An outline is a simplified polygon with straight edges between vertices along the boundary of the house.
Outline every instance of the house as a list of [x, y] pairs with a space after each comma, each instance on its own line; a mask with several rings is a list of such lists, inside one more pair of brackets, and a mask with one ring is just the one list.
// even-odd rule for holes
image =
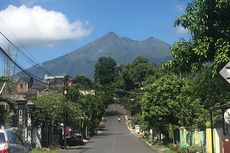
[[45, 75], [44, 78], [43, 82], [48, 84], [51, 85], [63, 84], [64, 82], [64, 77], [66, 77], [62, 75], [58, 76], [51, 76]]
[[64, 76], [51, 76], [45, 75], [44, 79], [41, 83], [35, 80], [34, 82], [32, 78], [23, 76], [18, 78], [18, 80], [14, 83], [12, 92], [11, 93], [11, 97], [13, 100], [17, 100], [18, 99], [23, 100], [21, 99], [27, 100], [32, 96], [36, 96], [46, 94], [56, 93], [60, 93], [63, 92], [63, 88]]
[[33, 83], [33, 79], [29, 77], [22, 77], [18, 78], [18, 79], [16, 83], [16, 89], [15, 87], [16, 92], [21, 93], [25, 93], [26, 92], [32, 87]]

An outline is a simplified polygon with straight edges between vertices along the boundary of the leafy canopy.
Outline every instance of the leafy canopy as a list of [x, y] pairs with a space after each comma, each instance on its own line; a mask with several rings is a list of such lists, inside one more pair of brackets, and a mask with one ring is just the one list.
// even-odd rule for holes
[[230, 1], [226, 0], [192, 0], [192, 2], [188, 4], [185, 13], [181, 16], [175, 21], [175, 26], [181, 26], [188, 29], [191, 35], [191, 39], [187, 41], [182, 40], [174, 44], [171, 48], [171, 52], [173, 56], [174, 60], [163, 65], [167, 68], [174, 69], [184, 72], [189, 70], [189, 72], [198, 70], [205, 64], [212, 64], [212, 73], [215, 74], [228, 62], [230, 61], [230, 20], [229, 22], [230, 14]]
[[101, 85], [103, 85], [111, 83], [114, 81], [116, 72], [116, 62], [113, 58], [109, 57], [100, 57], [98, 60], [98, 61], [95, 66], [95, 73], [94, 78], [95, 76], [95, 81]]

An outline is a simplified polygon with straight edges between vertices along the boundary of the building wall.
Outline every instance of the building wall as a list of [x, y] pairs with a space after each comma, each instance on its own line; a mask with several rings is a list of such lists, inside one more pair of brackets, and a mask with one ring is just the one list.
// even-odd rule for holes
[[230, 148], [224, 148], [224, 143], [228, 143], [230, 140], [229, 141], [230, 137], [230, 133], [228, 133], [225, 135], [223, 134], [223, 130], [222, 128], [219, 128], [214, 130], [215, 132], [214, 137], [215, 135], [214, 139], [215, 143], [215, 147], [216, 153], [229, 153], [229, 150], [226, 150]]
[[207, 129], [206, 130], [206, 151], [207, 153], [211, 153], [212, 151], [212, 144], [211, 133], [211, 129], [209, 128]]
[[201, 131], [198, 129], [194, 130], [196, 131], [190, 132], [188, 131], [184, 128], [180, 128], [180, 147], [185, 147], [193, 145], [200, 145], [200, 146], [204, 145], [206, 141], [205, 138], [205, 131]]
[[29, 88], [29, 86], [28, 82], [19, 82], [16, 87], [16, 91], [19, 92], [27, 92]]
[[[190, 132], [183, 128], [180, 128], [180, 142], [179, 146], [182, 147], [187, 147], [195, 144], [201, 146], [203, 145], [206, 149], [206, 153], [212, 153], [212, 145], [211, 130], [212, 129], [208, 128], [204, 131], [199, 131], [198, 129], [194, 130], [196, 131]], [[213, 130], [214, 145], [214, 149], [215, 153], [230, 153], [230, 150], [227, 150], [230, 143], [230, 134], [225, 135], [223, 134], [223, 130], [222, 128], [218, 128]], [[225, 147], [224, 149], [224, 145], [225, 143]]]

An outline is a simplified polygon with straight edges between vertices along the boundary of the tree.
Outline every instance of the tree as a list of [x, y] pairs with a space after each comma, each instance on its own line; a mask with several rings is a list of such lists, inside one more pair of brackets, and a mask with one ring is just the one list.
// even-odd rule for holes
[[35, 109], [33, 113], [35, 121], [34, 119], [34, 122], [38, 125], [40, 125], [55, 126], [63, 122], [63, 118], [64, 108], [66, 109], [66, 112], [68, 112], [67, 116], [67, 121], [68, 123], [73, 122], [77, 122], [81, 116], [81, 111], [79, 105], [69, 100], [67, 101], [66, 102], [64, 96], [61, 94], [50, 94], [48, 95], [43, 95], [35, 98], [35, 97], [31, 99], [35, 105]]
[[200, 69], [203, 65], [207, 63], [212, 64], [212, 73], [215, 74], [228, 62], [230, 61], [230, 20], [229, 22], [230, 14], [229, 12], [230, 8], [230, 1], [224, 0], [192, 0], [192, 2], [188, 4], [185, 13], [175, 21], [175, 26], [181, 26], [189, 30], [191, 34], [191, 40], [186, 41], [182, 40], [176, 43], [172, 46], [171, 50], [174, 60], [165, 66], [170, 68], [174, 67], [184, 68], [181, 70], [188, 70], [190, 71]]
[[203, 128], [205, 127], [208, 120], [209, 120], [208, 111], [202, 103], [201, 99], [202, 98], [195, 94], [196, 87], [195, 89], [196, 82], [193, 80], [187, 80], [189, 79], [185, 80], [184, 84], [179, 95], [177, 95], [176, 100], [178, 102], [178, 106], [175, 109], [175, 115], [178, 119], [178, 125], [185, 128], [190, 131], [191, 131], [196, 128]]
[[88, 90], [86, 89], [91, 89], [93, 86], [93, 82], [88, 78], [84, 76], [80, 76], [78, 75], [74, 78], [73, 83], [74, 84], [76, 84], [79, 89]]
[[[1, 91], [4, 91], [4, 88], [3, 89], [1, 85], [0, 87], [1, 92], [0, 95], [0, 102], [4, 102], [8, 105], [10, 110], [9, 111], [15, 110], [14, 104], [12, 100], [6, 96], [3, 95], [7, 93], [8, 94], [9, 91], [7, 91], [6, 93]], [[0, 125], [4, 125], [7, 124], [7, 119], [5, 118], [9, 117], [9, 113], [8, 110], [5, 109], [5, 107], [0, 106]], [[8, 84], [9, 80], [9, 78], [4, 76], [0, 77], [0, 84], [4, 84], [9, 87], [7, 84]], [[4, 87], [4, 85], [2, 86]], [[7, 89], [9, 90], [9, 88]]]
[[130, 64], [128, 64], [123, 67], [122, 75], [125, 83], [125, 89], [127, 90], [134, 89], [134, 88], [143, 86], [143, 84], [149, 76], [154, 74], [156, 71], [156, 66], [148, 61], [149, 60], [141, 56], [134, 59], [134, 61]]
[[70, 101], [76, 103], [78, 102], [80, 94], [79, 90], [79, 86], [78, 85], [74, 83], [73, 85], [72, 83], [72, 86], [68, 88], [67, 93], [67, 97], [66, 98]]
[[161, 78], [157, 79], [154, 77], [152, 77], [145, 87], [145, 92], [142, 98], [141, 104], [142, 114], [143, 119], [147, 124], [148, 128], [150, 128], [154, 127], [160, 131], [166, 128], [167, 124], [179, 125], [178, 124], [178, 119], [175, 114], [175, 110], [178, 106], [178, 102], [176, 100], [177, 96], [181, 93], [181, 91], [185, 80], [179, 79], [175, 75], [171, 75], [165, 74], [167, 75], [161, 77]]
[[135, 59], [131, 65], [131, 78], [133, 78], [134, 83], [140, 85], [138, 86], [142, 86], [144, 81], [149, 77], [149, 76], [154, 74], [154, 71], [155, 65], [154, 65], [148, 61], [149, 60], [145, 58], [140, 56]]
[[224, 79], [220, 78], [222, 76], [216, 77], [212, 77], [212, 71], [207, 67], [205, 67], [198, 73], [194, 76], [194, 87], [193, 94], [200, 98], [201, 100], [201, 102], [205, 109], [209, 109], [210, 107], [223, 105], [224, 104], [227, 102], [228, 102], [230, 93], [229, 90], [229, 86], [225, 81]]
[[83, 121], [83, 126], [88, 128], [91, 136], [95, 134], [95, 130], [97, 129], [102, 117], [105, 113], [105, 108], [102, 99], [98, 96], [92, 95], [88, 95], [86, 96], [82, 96], [80, 99], [78, 105], [79, 103], [80, 108], [82, 111], [83, 112], [82, 117], [84, 118]]
[[115, 75], [116, 69], [116, 62], [113, 58], [109, 57], [100, 57], [98, 60], [97, 64], [96, 62], [94, 73], [95, 71], [94, 78], [95, 76], [95, 81], [101, 85], [104, 85], [112, 83], [114, 81], [116, 74]]
[[35, 98], [32, 99], [32, 100], [35, 105], [35, 109], [33, 113], [34, 117], [35, 120], [34, 120], [37, 125], [41, 125], [39, 124], [53, 126], [58, 124], [62, 122], [63, 110], [64, 106], [65, 108], [64, 97], [60, 94], [53, 94], [51, 95], [45, 95]]
[[141, 123], [142, 129], [148, 129], [153, 128], [157, 132], [165, 134], [166, 141], [169, 140], [174, 142], [174, 130], [180, 127], [184, 127], [189, 131], [193, 131], [194, 128], [202, 128], [206, 127], [206, 124], [209, 118], [207, 117], [208, 111], [203, 104], [201, 97], [195, 93], [196, 87], [196, 80], [177, 76], [178, 75], [168, 73], [164, 74], [164, 73], [160, 76], [158, 75], [150, 77], [145, 86], [144, 87], [144, 94], [141, 101], [141, 111], [142, 109], [141, 118]]

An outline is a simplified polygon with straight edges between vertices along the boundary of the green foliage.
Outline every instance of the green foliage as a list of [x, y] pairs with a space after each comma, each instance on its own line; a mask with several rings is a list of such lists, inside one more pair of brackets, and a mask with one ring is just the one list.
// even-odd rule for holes
[[200, 128], [205, 127], [205, 124], [209, 118], [207, 114], [210, 113], [204, 107], [204, 105], [202, 105], [201, 98], [198, 96], [193, 93], [195, 93], [194, 89], [195, 82], [194, 82], [190, 80], [186, 80], [186, 81], [181, 90], [181, 93], [177, 96], [176, 100], [178, 103], [178, 107], [174, 110], [176, 111], [175, 114], [178, 119], [178, 122], [180, 126], [185, 127], [190, 130], [191, 130], [198, 127]]
[[206, 69], [202, 69], [202, 71], [197, 74], [194, 80], [194, 85], [193, 94], [197, 95], [201, 100], [203, 106], [207, 109], [214, 106], [219, 106], [219, 105], [227, 103], [230, 94], [229, 90], [229, 86], [222, 78], [218, 77], [213, 77], [211, 76], [212, 74], [211, 70], [208, 68], [204, 68]]
[[84, 125], [89, 127], [90, 136], [94, 135], [95, 133], [95, 129], [97, 129], [102, 117], [105, 113], [105, 108], [102, 99], [98, 96], [90, 95], [86, 95], [88, 96], [82, 96], [79, 101], [80, 109], [82, 110], [83, 114], [82, 113], [83, 121], [86, 124]]
[[206, 151], [204, 147], [202, 146], [195, 145], [187, 147], [188, 148], [181, 148], [177, 145], [171, 143], [166, 146], [170, 149], [168, 149], [163, 153], [188, 153], [186, 152], [193, 153], [199, 153], [197, 152], [201, 153], [205, 153]]
[[176, 73], [187, 72], [196, 72], [201, 66], [200, 61], [198, 61], [199, 57], [195, 54], [193, 50], [193, 46], [192, 42], [189, 42], [182, 39], [178, 42], [175, 43], [170, 49], [170, 51], [172, 55], [174, 58], [174, 60], [163, 63], [162, 66], [163, 68], [171, 71]]
[[79, 89], [88, 90], [86, 89], [91, 89], [93, 86], [93, 82], [88, 78], [84, 76], [76, 76], [73, 81], [73, 85], [74, 83]]
[[172, 75], [166, 75], [158, 79], [152, 77], [148, 83], [145, 88], [145, 93], [142, 98], [141, 105], [143, 118], [149, 122], [150, 129], [152, 127], [160, 128], [159, 129], [169, 123], [173, 124], [177, 124], [178, 120], [175, 116], [175, 109], [178, 105], [177, 101], [176, 100], [176, 96], [180, 94], [182, 86], [182, 80], [179, 80], [176, 76]]
[[197, 152], [201, 153], [205, 153], [206, 151], [205, 147], [204, 146], [195, 145], [191, 146], [190, 146], [185, 149], [189, 150], [189, 153], [197, 153]]
[[67, 98], [69, 101], [77, 103], [78, 100], [80, 95], [78, 86], [76, 85], [78, 84], [74, 84], [70, 87], [69, 87], [67, 92], [68, 94], [67, 93]]
[[169, 149], [165, 150], [164, 153], [187, 153], [186, 148], [178, 148], [180, 147], [173, 145], [175, 144], [170, 144], [173, 146], [169, 146]]
[[32, 99], [32, 100], [35, 105], [35, 109], [33, 114], [34, 120], [37, 125], [43, 124], [44, 125], [56, 125], [57, 123], [61, 123], [62, 117], [63, 108], [65, 107], [64, 98], [61, 94], [54, 94], [52, 95], [45, 95]]
[[229, 31], [230, 33], [230, 23], [228, 19], [230, 18], [229, 12], [230, 6], [230, 1], [222, 0], [192, 0], [192, 2], [188, 4], [185, 13], [181, 16], [175, 21], [175, 26], [181, 26], [188, 29], [191, 34], [191, 40], [186, 41], [182, 40], [172, 46], [171, 51], [174, 59], [172, 63], [168, 63], [164, 66], [170, 68], [170, 66], [181, 71], [191, 71], [195, 68], [196, 69], [200, 69], [203, 64], [210, 63], [212, 64], [212, 73], [215, 75], [230, 59], [230, 52], [229, 48], [230, 38]]
[[[190, 130], [194, 128], [200, 127], [204, 127], [208, 119], [206, 114], [208, 114], [207, 109], [206, 111], [205, 106], [201, 100], [201, 98], [197, 92], [200, 93], [199, 88], [196, 88], [197, 84], [196, 80], [184, 79], [172, 74], [166, 74], [157, 79], [154, 77], [150, 78], [145, 87], [145, 92], [142, 98], [141, 104], [142, 114], [142, 118], [146, 121], [149, 128], [154, 127], [157, 129], [165, 130], [170, 126], [181, 126], [186, 128]], [[196, 79], [199, 80], [199, 78]]]
[[0, 82], [6, 82], [10, 80], [9, 77], [3, 76], [0, 77]]
[[98, 60], [97, 64], [96, 62], [94, 73], [95, 71], [94, 78], [95, 76], [95, 81], [101, 85], [103, 85], [108, 84], [113, 82], [115, 78], [116, 66], [116, 62], [113, 58], [109, 57], [100, 57]]
[[58, 151], [46, 149], [34, 149], [29, 152], [30, 153], [56, 153]]
[[137, 114], [133, 116], [131, 122], [132, 127], [134, 127], [136, 125], [141, 125], [142, 121], [141, 115], [139, 114]]
[[154, 74], [156, 70], [156, 66], [150, 63], [146, 58], [142, 57], [138, 57], [130, 64], [125, 65], [122, 70], [122, 74], [124, 81], [125, 85], [125, 89], [128, 90], [135, 89], [133, 88], [138, 87], [142, 86], [145, 81], [149, 76]]

